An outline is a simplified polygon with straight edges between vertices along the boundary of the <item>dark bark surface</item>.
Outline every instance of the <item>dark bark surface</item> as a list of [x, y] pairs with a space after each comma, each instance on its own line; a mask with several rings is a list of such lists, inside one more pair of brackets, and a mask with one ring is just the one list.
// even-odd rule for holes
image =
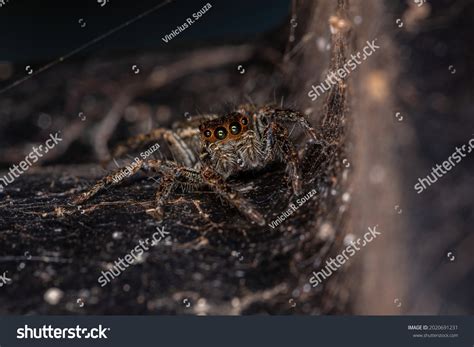
[[[214, 194], [207, 192], [176, 194], [165, 210], [165, 218], [161, 223], [145, 213], [147, 205], [152, 206], [154, 194], [154, 182], [143, 178], [110, 190], [78, 209], [68, 205], [70, 194], [94, 182], [93, 166], [55, 167], [39, 170], [17, 180], [9, 189], [1, 204], [2, 246], [2, 270], [7, 271], [12, 282], [3, 288], [2, 307], [8, 313], [70, 313], [75, 312], [124, 314], [129, 313], [156, 313], [163, 314], [186, 313], [247, 314], [260, 312], [279, 313], [289, 311], [290, 289], [298, 284], [300, 263], [295, 262], [295, 253], [303, 258], [322, 248], [323, 243], [310, 235], [315, 222], [315, 211], [331, 208], [323, 197], [328, 197], [333, 182], [326, 177], [312, 175], [315, 166], [328, 171], [336, 158], [329, 160], [320, 154], [320, 147], [313, 145], [308, 150], [305, 175], [305, 192], [315, 188], [320, 193], [300, 208], [283, 226], [273, 229], [268, 226], [261, 228], [253, 225], [233, 208], [222, 203]], [[260, 172], [257, 177], [247, 177], [233, 183], [250, 199], [256, 202], [268, 221], [275, 219], [287, 206], [289, 201], [296, 202], [284, 178], [284, 169], [277, 166], [270, 172]], [[142, 258], [140, 263], [125, 269], [121, 275], [99, 290], [98, 278], [107, 265], [129, 253], [134, 247], [157, 231], [156, 226], [164, 227], [170, 237], [151, 248]], [[49, 288], [58, 288], [65, 293], [60, 305], [52, 306], [42, 296]], [[209, 218], [202, 217], [192, 200], [202, 202], [198, 205]], [[188, 310], [183, 302], [186, 298], [192, 305]], [[86, 304], [81, 308], [78, 298]]]

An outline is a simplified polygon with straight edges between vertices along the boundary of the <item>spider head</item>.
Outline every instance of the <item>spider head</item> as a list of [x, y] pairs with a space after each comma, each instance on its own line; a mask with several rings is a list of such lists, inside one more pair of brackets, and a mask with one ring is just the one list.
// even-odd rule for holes
[[201, 138], [204, 142], [211, 143], [217, 142], [222, 143], [230, 141], [238, 141], [249, 128], [250, 118], [246, 115], [235, 112], [217, 119], [209, 120], [202, 123], [199, 127], [201, 134]]

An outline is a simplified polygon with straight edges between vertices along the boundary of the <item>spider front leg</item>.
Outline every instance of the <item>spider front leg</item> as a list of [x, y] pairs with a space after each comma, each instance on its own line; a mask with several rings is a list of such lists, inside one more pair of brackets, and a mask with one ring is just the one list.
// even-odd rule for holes
[[157, 219], [162, 219], [164, 214], [163, 207], [172, 191], [173, 191], [175, 187], [180, 186], [189, 190], [203, 185], [203, 181], [199, 172], [195, 170], [186, 167], [180, 166], [173, 162], [167, 162], [167, 165], [159, 168], [161, 176], [158, 188], [155, 197], [155, 208], [145, 211]]
[[82, 193], [73, 199], [72, 202], [77, 205], [82, 203], [90, 199], [94, 196], [99, 192], [112, 186], [120, 184], [126, 178], [134, 175], [143, 167], [144, 163], [141, 159], [138, 161], [133, 163], [133, 165], [129, 165], [128, 167], [117, 170], [99, 180], [92, 188], [87, 191]]
[[283, 122], [290, 122], [299, 124], [310, 136], [315, 142], [315, 143], [323, 145], [323, 144], [327, 145], [326, 141], [322, 139], [319, 139], [314, 128], [311, 125], [306, 119], [302, 113], [297, 111], [284, 109], [275, 108], [268, 106], [259, 109], [259, 114], [269, 117], [272, 121]]
[[131, 151], [133, 151], [143, 147], [148, 144], [161, 140], [165, 140], [168, 144], [173, 154], [178, 160], [187, 166], [191, 166], [195, 159], [192, 152], [186, 144], [184, 140], [199, 136], [199, 132], [198, 125], [204, 120], [214, 119], [219, 116], [212, 114], [207, 114], [205, 115], [195, 116], [191, 117], [191, 120], [186, 122], [176, 122], [172, 130], [164, 128], [157, 128], [146, 134], [140, 134], [130, 138], [123, 143], [120, 144], [112, 151], [113, 157], [119, 157]]
[[265, 150], [266, 154], [266, 158], [268, 161], [275, 151], [281, 155], [283, 160], [287, 163], [287, 168], [288, 178], [291, 182], [293, 191], [296, 195], [300, 195], [302, 192], [302, 174], [300, 160], [296, 149], [289, 139], [288, 133], [287, 129], [276, 122], [271, 122], [264, 133], [264, 137], [266, 140], [267, 145]]
[[163, 207], [167, 200], [170, 194], [176, 186], [181, 186], [189, 189], [205, 185], [217, 193], [234, 206], [244, 215], [258, 224], [263, 226], [266, 222], [262, 215], [257, 211], [253, 205], [243, 198], [230, 185], [226, 184], [223, 177], [210, 167], [206, 167], [200, 171], [180, 166], [169, 161], [170, 166], [165, 170], [161, 169], [162, 175], [156, 195], [156, 208], [145, 211], [158, 219], [162, 219], [164, 214]]
[[89, 190], [72, 199], [74, 204], [80, 204], [90, 199], [98, 193], [113, 186], [121, 184], [125, 179], [133, 176], [141, 170], [147, 172], [167, 174], [171, 167], [177, 166], [177, 164], [171, 161], [153, 160], [139, 160], [126, 167], [115, 171], [101, 179]]
[[183, 138], [195, 136], [199, 133], [199, 130], [195, 130], [191, 129], [187, 132], [182, 132], [179, 134], [171, 130], [162, 128], [158, 128], [147, 134], [141, 134], [129, 139], [124, 143], [117, 146], [112, 153], [113, 153], [113, 157], [119, 157], [127, 153], [143, 147], [148, 144], [162, 140], [166, 141], [172, 154], [176, 160], [178, 162], [191, 167], [196, 161], [196, 157], [193, 151], [189, 147], [184, 140]]
[[251, 203], [246, 200], [236, 191], [229, 185], [225, 182], [224, 178], [213, 169], [209, 166], [204, 166], [201, 171], [201, 175], [204, 183], [235, 207], [244, 215], [261, 226], [266, 224], [264, 217], [259, 213]]

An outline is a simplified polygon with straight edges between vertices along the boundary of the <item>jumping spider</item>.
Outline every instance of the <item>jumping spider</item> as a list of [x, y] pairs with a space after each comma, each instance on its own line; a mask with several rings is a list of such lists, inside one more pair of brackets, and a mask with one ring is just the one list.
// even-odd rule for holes
[[[193, 118], [188, 122], [179, 124], [172, 129], [157, 128], [150, 133], [135, 136], [116, 148], [112, 155], [120, 156], [132, 150], [136, 150], [153, 141], [163, 140], [167, 142], [174, 160], [141, 160], [132, 168], [132, 175], [140, 170], [160, 176], [156, 197], [156, 208], [146, 211], [158, 218], [163, 218], [163, 206], [174, 187], [179, 187], [190, 190], [205, 186], [221, 196], [248, 218], [260, 225], [265, 225], [265, 219], [252, 204], [226, 182], [228, 177], [243, 171], [262, 168], [271, 162], [277, 160], [286, 161], [288, 178], [296, 195], [302, 193], [302, 176], [299, 156], [294, 144], [290, 141], [288, 131], [284, 124], [289, 123], [299, 124], [312, 139], [318, 143], [315, 131], [301, 113], [287, 109], [282, 109], [269, 106], [259, 107], [244, 105], [223, 116], [213, 115], [206, 115]], [[122, 182], [113, 179], [118, 173], [114, 172], [100, 180], [89, 190], [74, 198], [74, 204], [80, 204], [104, 189]], [[194, 149], [200, 149], [199, 157]]]

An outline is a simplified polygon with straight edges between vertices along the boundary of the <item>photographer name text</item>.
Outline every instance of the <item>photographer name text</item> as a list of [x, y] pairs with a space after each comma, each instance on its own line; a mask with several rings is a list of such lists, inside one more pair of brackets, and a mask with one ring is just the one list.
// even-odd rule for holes
[[213, 7], [210, 3], [207, 3], [198, 11], [192, 14], [192, 16], [187, 18], [185, 22], [181, 25], [179, 25], [173, 30], [169, 33], [165, 35], [162, 39], [165, 43], [167, 43], [174, 38], [187, 29], [199, 19], [207, 12]]

